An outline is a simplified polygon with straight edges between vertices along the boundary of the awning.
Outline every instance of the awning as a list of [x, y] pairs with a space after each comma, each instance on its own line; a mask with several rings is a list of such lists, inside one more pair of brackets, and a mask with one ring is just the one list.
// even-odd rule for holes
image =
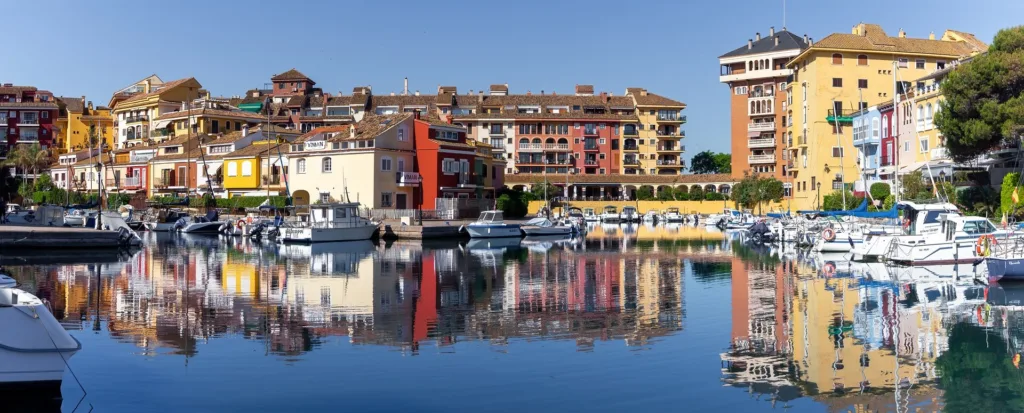
[[902, 175], [914, 172], [920, 170], [926, 175], [928, 174], [929, 170], [933, 177], [938, 177], [942, 171], [948, 176], [952, 176], [954, 163], [949, 160], [935, 160], [931, 161], [923, 161], [914, 163], [900, 168], [899, 174]]
[[748, 138], [755, 138], [760, 136], [762, 132], [758, 131], [748, 131]]
[[153, 128], [156, 129], [161, 129], [166, 127], [170, 124], [171, 120], [161, 120], [163, 121], [158, 121], [154, 124]]
[[261, 103], [244, 103], [238, 105], [238, 108], [243, 111], [255, 113], [259, 113], [261, 111], [263, 104]]

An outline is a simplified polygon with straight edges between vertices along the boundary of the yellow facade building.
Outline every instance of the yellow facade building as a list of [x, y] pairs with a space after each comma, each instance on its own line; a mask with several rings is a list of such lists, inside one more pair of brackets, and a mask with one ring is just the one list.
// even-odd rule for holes
[[195, 78], [186, 78], [156, 85], [147, 80], [141, 90], [116, 103], [113, 109], [117, 147], [122, 148], [144, 144], [148, 142], [160, 142], [168, 139], [169, 135], [157, 130], [165, 128], [167, 124], [159, 125], [157, 119], [163, 114], [179, 110], [184, 102], [189, 102], [198, 97], [201, 85]]
[[259, 195], [266, 194], [268, 190], [273, 194], [286, 193], [284, 177], [288, 170], [288, 156], [289, 146], [287, 142], [279, 143], [275, 140], [257, 140], [246, 146], [224, 156], [222, 165], [223, 185], [228, 197], [239, 195]]
[[[625, 168], [637, 168], [641, 174], [667, 174], [676, 175], [681, 174], [685, 167], [682, 157], [686, 149], [682, 143], [685, 134], [681, 127], [686, 121], [686, 117], [680, 113], [685, 108], [685, 104], [647, 91], [641, 88], [628, 88], [626, 94], [634, 100], [637, 116], [639, 120], [637, 125], [626, 124], [623, 128], [624, 145], [622, 162]], [[635, 146], [631, 144], [633, 138], [637, 139]]]
[[[63, 153], [75, 152], [98, 146], [101, 140], [112, 148], [116, 144], [111, 111], [108, 107], [94, 107], [92, 101], [87, 101], [85, 95], [79, 98], [67, 97], [56, 97], [59, 108], [59, 114], [54, 124], [59, 131], [57, 138], [56, 147]], [[93, 142], [89, 142], [89, 136], [94, 136]]]
[[196, 134], [209, 134], [213, 135], [235, 131], [240, 131], [246, 126], [254, 126], [267, 121], [266, 117], [262, 117], [258, 114], [241, 110], [231, 107], [226, 99], [213, 98], [208, 93], [204, 96], [192, 100], [188, 103], [182, 103], [179, 108], [164, 112], [158, 117], [151, 135], [156, 134], [160, 136], [182, 136], [189, 133]]
[[852, 141], [852, 114], [859, 110], [894, 98], [898, 81], [906, 91], [910, 82], [942, 69], [962, 58], [984, 51], [985, 46], [966, 33], [947, 31], [940, 40], [931, 35], [927, 38], [910, 38], [901, 30], [897, 36], [890, 36], [878, 25], [861, 23], [853, 27], [851, 33], [834, 33], [817, 42], [810, 42], [810, 47], [786, 64], [793, 72], [791, 81], [787, 83], [788, 100], [787, 105], [788, 132], [786, 138], [792, 164], [786, 168], [793, 185], [793, 209], [810, 209], [819, 207], [822, 196], [854, 182], [860, 174]]

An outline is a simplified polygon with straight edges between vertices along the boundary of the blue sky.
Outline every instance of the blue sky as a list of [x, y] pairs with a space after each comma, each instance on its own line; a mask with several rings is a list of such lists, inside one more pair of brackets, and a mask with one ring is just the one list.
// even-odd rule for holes
[[[330, 93], [349, 92], [353, 86], [370, 84], [376, 94], [401, 91], [403, 77], [409, 77], [410, 89], [433, 94], [438, 84], [456, 84], [460, 91], [481, 90], [493, 83], [509, 83], [512, 92], [538, 91], [570, 93], [576, 83], [593, 84], [597, 90], [622, 94], [626, 87], [637, 86], [688, 103], [687, 146], [689, 157], [702, 150], [728, 151], [728, 89], [718, 82], [718, 56], [742, 45], [757, 32], [766, 34], [770, 26], [783, 27], [783, 1], [655, 1], [639, 2], [596, 0], [583, 2], [526, 0], [501, 2], [461, 1], [183, 1], [168, 3], [117, 0], [108, 2], [63, 1], [45, 8], [37, 0], [7, 3], [4, 15], [21, 26], [35, 27], [6, 45], [0, 82], [32, 85], [66, 96], [84, 96], [98, 104], [106, 104], [113, 91], [155, 72], [166, 81], [192, 75], [216, 95], [234, 95], [264, 84], [274, 74], [296, 66]], [[858, 21], [880, 24], [892, 36], [902, 27], [912, 37], [926, 37], [932, 30], [939, 36], [947, 27], [972, 33], [988, 43], [998, 29], [1021, 23], [1024, 2], [1013, 0], [898, 0], [823, 1], [819, 0], [787, 0], [786, 25], [790, 31], [819, 39], [832, 32], [848, 32]]]

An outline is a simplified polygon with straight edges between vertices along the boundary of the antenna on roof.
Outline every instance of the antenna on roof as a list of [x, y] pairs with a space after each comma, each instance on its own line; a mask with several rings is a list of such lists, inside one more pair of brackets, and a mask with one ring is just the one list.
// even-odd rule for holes
[[786, 24], [786, 0], [783, 0], [783, 30], [785, 30]]

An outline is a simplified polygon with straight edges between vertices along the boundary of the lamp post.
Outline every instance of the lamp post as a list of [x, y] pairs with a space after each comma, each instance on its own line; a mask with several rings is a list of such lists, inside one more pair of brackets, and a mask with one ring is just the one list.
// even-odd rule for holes
[[818, 208], [816, 208], [820, 211], [822, 209], [821, 206], [821, 196], [820, 194], [821, 184], [822, 186], [821, 182], [817, 182], [817, 189], [816, 187], [817, 192], [817, 196]]
[[946, 174], [944, 170], [942, 172], [941, 170], [939, 174], [940, 178], [940, 182], [944, 182], [945, 180]]

